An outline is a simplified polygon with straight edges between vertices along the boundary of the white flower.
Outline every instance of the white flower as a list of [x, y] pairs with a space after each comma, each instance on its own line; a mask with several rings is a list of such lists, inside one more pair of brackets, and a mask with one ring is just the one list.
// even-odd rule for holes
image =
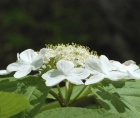
[[49, 71], [42, 75], [42, 78], [46, 80], [46, 85], [49, 86], [53, 86], [57, 84], [66, 79], [67, 80], [72, 83], [77, 85], [84, 84], [82, 81], [82, 79], [84, 79], [88, 77], [90, 73], [85, 69], [83, 68], [74, 68], [74, 64], [71, 61], [61, 60], [57, 62], [56, 65], [57, 69], [54, 69]]
[[28, 49], [24, 51], [19, 54], [17, 54], [17, 62], [12, 63], [8, 65], [6, 70], [1, 70], [0, 73], [1, 75], [8, 74], [14, 71], [16, 71], [14, 75], [15, 78], [20, 78], [25, 76], [31, 72], [31, 70], [36, 70], [40, 68], [43, 64], [43, 58], [42, 58], [45, 53], [46, 53], [45, 50], [46, 49], [41, 49], [39, 53], [39, 54], [33, 50], [32, 49]]
[[140, 79], [140, 71], [139, 66], [137, 66], [135, 62], [131, 60], [127, 61], [125, 61], [122, 65], [120, 62], [114, 61], [112, 62], [113, 66], [115, 66], [117, 69], [119, 71], [128, 74], [124, 77], [127, 79]]
[[86, 69], [88, 69], [93, 76], [92, 76], [88, 79], [86, 80], [85, 85], [93, 84], [103, 80], [104, 78], [108, 78], [112, 80], [116, 80], [120, 79], [124, 77], [124, 73], [117, 71], [115, 71], [116, 69], [111, 63], [106, 56], [102, 55], [101, 54], [100, 58], [89, 58], [86, 60], [86, 64], [85, 65]]

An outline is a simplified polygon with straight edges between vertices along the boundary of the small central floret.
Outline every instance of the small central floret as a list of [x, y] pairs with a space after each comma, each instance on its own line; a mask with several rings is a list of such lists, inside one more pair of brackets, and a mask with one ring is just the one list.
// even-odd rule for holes
[[92, 52], [88, 51], [91, 50], [87, 47], [72, 43], [72, 45], [66, 44], [67, 45], [62, 44], [54, 45], [56, 46], [50, 45], [46, 45], [47, 52], [46, 52], [44, 60], [46, 64], [49, 63], [49, 62], [52, 57], [55, 61], [56, 62], [57, 62], [62, 59], [65, 60], [72, 61], [76, 67], [79, 66], [84, 66], [85, 62], [86, 59], [90, 57], [94, 58], [98, 58], [98, 56], [96, 52], [97, 51], [90, 51]]

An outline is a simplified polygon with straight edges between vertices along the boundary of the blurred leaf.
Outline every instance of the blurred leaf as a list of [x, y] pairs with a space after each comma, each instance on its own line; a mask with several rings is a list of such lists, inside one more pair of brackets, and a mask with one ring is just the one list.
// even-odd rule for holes
[[26, 76], [28, 77], [24, 77], [20, 79], [16, 79], [12, 77], [10, 78], [6, 78], [0, 79], [0, 91], [13, 92], [25, 94], [23, 95], [29, 100], [30, 104], [24, 111], [20, 113], [13, 117], [14, 118], [31, 118], [36, 115], [39, 110], [44, 102], [48, 93], [50, 89], [49, 87], [46, 87], [45, 83], [40, 77], [36, 76]]
[[22, 111], [29, 105], [29, 101], [26, 99], [24, 95], [20, 94], [5, 92], [0, 92], [0, 118], [7, 118], [20, 112], [21, 111]]
[[26, 37], [22, 35], [17, 33], [18, 34], [10, 33], [5, 36], [6, 38], [9, 42], [10, 43], [14, 46], [26, 46], [30, 45], [30, 40]]
[[26, 23], [26, 24], [34, 26], [36, 25], [35, 19], [34, 21], [30, 16], [28, 16], [26, 12], [22, 10], [19, 9], [21, 8], [16, 8], [18, 9], [13, 9], [6, 14], [5, 15], [4, 17], [3, 15], [3, 24], [4, 26], [8, 26], [11, 25], [11, 24], [16, 22], [18, 24]]

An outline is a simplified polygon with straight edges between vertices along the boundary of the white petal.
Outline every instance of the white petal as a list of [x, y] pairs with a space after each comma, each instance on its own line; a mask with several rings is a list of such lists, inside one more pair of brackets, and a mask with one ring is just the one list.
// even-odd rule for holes
[[20, 54], [20, 59], [25, 62], [32, 63], [37, 56], [38, 56], [37, 52], [35, 52], [35, 51], [31, 49], [28, 49], [26, 50], [21, 53]]
[[47, 87], [48, 86], [54, 86], [58, 84], [64, 80], [63, 78], [55, 79], [57, 78], [48, 78], [45, 83]]
[[83, 80], [72, 78], [67, 77], [67, 80], [72, 83], [76, 85], [78, 85], [85, 84], [81, 81]]
[[131, 64], [127, 66], [125, 66], [126, 70], [130, 71], [131, 72], [132, 72], [138, 69], [140, 67], [135, 64]]
[[47, 78], [58, 78], [56, 79], [60, 78], [64, 78], [65, 76], [61, 71], [54, 69], [52, 70], [51, 70], [43, 74], [42, 77], [43, 79], [47, 80]]
[[66, 75], [74, 68], [74, 65], [71, 61], [61, 60], [57, 62], [56, 65], [58, 70], [61, 71]]
[[[116, 70], [123, 72], [126, 72], [126, 69], [124, 65], [117, 61], [113, 61], [112, 64], [115, 68], [116, 66]], [[115, 70], [114, 68], [113, 70]]]
[[[45, 53], [46, 55], [47, 49], [46, 48], [42, 48], [39, 53], [39, 54], [35, 59], [34, 61], [41, 60], [42, 60], [41, 64], [42, 63], [43, 64], [44, 63], [44, 59], [45, 61], [47, 57], [48, 58], [47, 56], [45, 59]], [[41, 59], [41, 58], [42, 58], [43, 59]]]
[[43, 57], [46, 53], [47, 49], [44, 48], [40, 50], [39, 54], [34, 60], [31, 65], [34, 67], [31, 69], [36, 70], [39, 68], [43, 65], [43, 60], [44, 62]]
[[88, 70], [90, 74], [97, 75], [95, 74], [99, 74], [102, 73], [96, 70], [91, 70], [93, 71], [86, 69]]
[[17, 61], [19, 61], [20, 60], [19, 53], [17, 53]]
[[31, 67], [32, 66], [28, 65], [23, 68], [17, 71], [14, 75], [15, 78], [19, 78], [23, 77], [27, 75], [31, 72]]
[[94, 70], [101, 72], [102, 72], [101, 64], [99, 59], [97, 58], [88, 58], [85, 63], [85, 68], [91, 71], [92, 72], [96, 71]]
[[26, 64], [25, 63], [21, 63], [16, 62], [9, 64], [7, 67], [7, 71], [10, 72], [17, 71], [25, 67]]
[[131, 78], [132, 79], [140, 79], [140, 69], [137, 70], [133, 72], [131, 72], [127, 71], [127, 72]]
[[39, 53], [40, 56], [44, 56], [47, 52], [47, 49], [46, 48], [42, 48]]
[[32, 65], [32, 70], [36, 70], [42, 66], [43, 64], [43, 58], [38, 58], [37, 60], [33, 61], [31, 65]]
[[135, 74], [139, 74], [140, 76], [140, 69], [137, 69], [135, 72], [134, 70]]
[[111, 63], [105, 55], [101, 55], [100, 58], [101, 65], [102, 71], [103, 73], [107, 73], [112, 70], [114, 69]]
[[100, 82], [101, 81], [104, 79], [104, 75], [103, 74], [99, 74], [97, 75], [91, 76], [90, 78], [86, 80], [85, 85], [88, 85]]
[[66, 79], [62, 72], [57, 70], [51, 70], [42, 75], [42, 78], [46, 80], [46, 85], [49, 86], [53, 86], [59, 83], [65, 79]]
[[129, 61], [125, 61], [123, 64], [127, 66], [128, 65], [133, 64], [137, 64], [132, 60], [127, 60]]
[[6, 70], [0, 70], [0, 75], [6, 75], [10, 73], [11, 72], [9, 72]]
[[90, 74], [90, 73], [87, 69], [81, 68], [75, 68], [71, 71], [70, 72], [67, 76], [68, 78], [72, 78], [76, 80], [76, 79], [80, 79], [78, 80], [83, 79], [84, 79], [88, 77]]
[[105, 77], [110, 79], [111, 80], [115, 81], [119, 80], [123, 78], [126, 78], [127, 77], [127, 73], [116, 71], [112, 71], [107, 75]]

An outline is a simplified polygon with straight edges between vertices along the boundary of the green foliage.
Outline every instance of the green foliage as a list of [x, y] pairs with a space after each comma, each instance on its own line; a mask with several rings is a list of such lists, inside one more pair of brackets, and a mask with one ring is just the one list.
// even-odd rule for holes
[[43, 80], [41, 80], [41, 78], [37, 76], [28, 76], [26, 77], [25, 77], [21, 79], [17, 79], [13, 78], [14, 77], [8, 78], [0, 79], [0, 91], [13, 92], [24, 94], [25, 97], [29, 100], [30, 104], [25, 110], [14, 117], [12, 118], [30, 118], [34, 116], [39, 110], [44, 102], [48, 93], [50, 89], [48, 86], [47, 88]]
[[119, 115], [110, 113], [102, 109], [96, 110], [92, 110], [84, 108], [80, 108], [72, 107], [70, 108], [59, 108], [48, 110], [45, 111], [37, 115], [35, 118], [57, 118], [55, 117], [60, 118], [124, 118], [120, 116]]
[[[10, 93], [14, 96], [13, 97], [7, 97], [2, 93], [0, 93], [1, 97], [0, 99], [1, 117], [4, 118], [3, 114], [5, 115], [3, 108], [7, 109], [7, 114], [8, 116], [16, 114], [17, 115], [10, 117], [13, 118], [33, 118], [31, 117], [40, 118], [52, 118], [57, 116], [57, 118], [86, 118], [84, 117], [92, 118], [93, 116], [96, 118], [139, 118], [140, 114], [140, 102], [139, 104], [140, 96], [140, 80], [120, 81], [111, 81], [107, 79], [103, 80], [100, 84], [95, 84], [84, 89], [84, 90], [74, 102], [79, 100], [79, 99], [83, 98], [87, 101], [87, 96], [92, 93], [92, 97], [96, 96], [95, 97], [94, 99], [97, 104], [92, 104], [86, 107], [89, 109], [74, 107], [70, 107], [56, 108], [61, 106], [56, 102], [55, 101], [56, 99], [49, 95], [48, 98], [50, 98], [54, 100], [54, 102], [45, 104], [44, 103], [50, 89], [49, 87], [46, 87], [44, 80], [43, 80], [38, 76], [28, 76], [20, 79], [16, 79], [12, 77], [10, 78], [4, 78], [0, 79], [0, 91], [7, 92], [15, 92], [21, 94], [21, 98], [18, 99], [14, 93]], [[75, 97], [81, 91], [84, 86], [83, 85], [81, 86], [75, 86], [71, 98], [71, 99], [70, 103]], [[4, 104], [3, 100], [5, 97], [5, 101], [9, 101], [9, 98], [13, 101], [11, 103], [7, 102], [6, 103], [11, 106], [7, 108], [6, 108], [6, 104]], [[24, 109], [27, 105], [28, 101], [25, 101], [25, 105], [22, 99], [22, 98], [26, 99], [24, 97], [29, 100], [30, 104], [28, 106], [25, 110]], [[65, 95], [65, 88], [63, 87], [62, 86], [61, 91], [64, 97]], [[58, 93], [57, 89], [55, 88], [51, 88], [54, 92]], [[13, 108], [13, 105], [17, 107]], [[6, 94], [6, 96], [8, 95], [10, 94]], [[23, 110], [22, 112], [19, 111]], [[17, 102], [19, 103], [14, 103]], [[17, 104], [19, 105], [14, 105]], [[24, 105], [23, 107], [21, 106]]]
[[6, 118], [16, 114], [20, 112], [21, 111], [22, 111], [29, 105], [29, 101], [25, 97], [24, 95], [20, 94], [5, 92], [0, 92], [0, 118]]
[[133, 81], [115, 81], [115, 82], [108, 80], [104, 80], [102, 83], [103, 86], [97, 86], [92, 88], [92, 90], [95, 95], [97, 99], [97, 100], [104, 109], [111, 112], [112, 113], [117, 113], [122, 115], [120, 116], [123, 116], [127, 118], [139, 118], [140, 114], [140, 101], [139, 103], [140, 97], [140, 80]]
[[[70, 98], [71, 100], [74, 99], [77, 94], [81, 91], [84, 86], [85, 85], [80, 85], [78, 86], [74, 86], [74, 88], [72, 92], [72, 94]], [[87, 88], [83, 90], [81, 94], [81, 95], [77, 98], [82, 97], [87, 94], [91, 92], [89, 89], [89, 87], [87, 87]], [[60, 89], [64, 98], [65, 95], [65, 87], [60, 87]], [[58, 89], [56, 88], [54, 88], [50, 89], [56, 93], [58, 93]], [[48, 94], [47, 98], [54, 99], [56, 99], [50, 94]]]
[[49, 102], [43, 105], [40, 109], [38, 113], [40, 113], [46, 110], [48, 110], [56, 108], [61, 107], [58, 101], [53, 101], [55, 102], [50, 102], [49, 104]]

